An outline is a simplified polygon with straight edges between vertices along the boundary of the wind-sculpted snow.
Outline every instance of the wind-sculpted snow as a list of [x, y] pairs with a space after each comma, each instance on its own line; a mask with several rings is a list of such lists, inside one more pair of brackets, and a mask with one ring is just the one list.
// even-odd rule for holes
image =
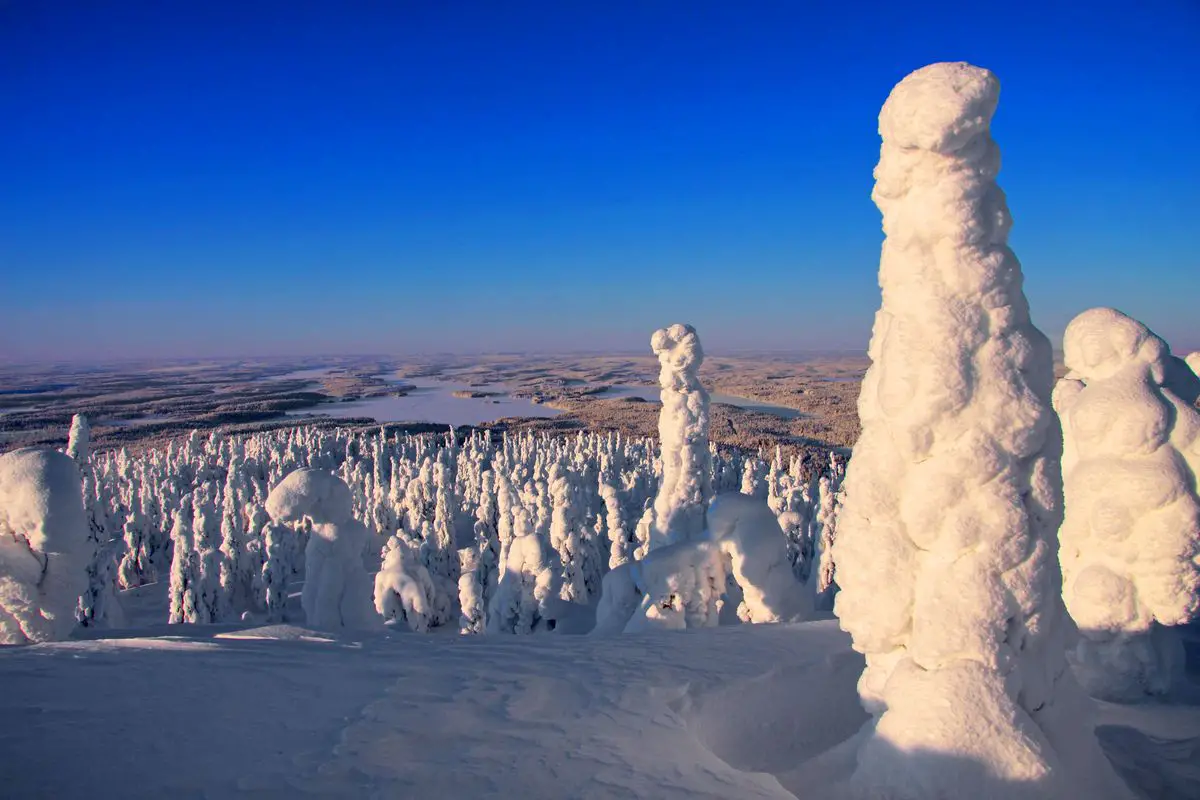
[[[1120, 796], [1088, 726], [1066, 702], [1073, 690], [1064, 655], [1064, 615], [1058, 589], [1056, 530], [1061, 519], [1060, 434], [1050, 403], [1053, 369], [1050, 343], [1030, 322], [1019, 263], [1006, 243], [1011, 222], [1003, 193], [995, 183], [1001, 156], [988, 130], [1000, 93], [993, 73], [964, 63], [941, 63], [913, 72], [894, 88], [880, 112], [881, 152], [873, 198], [883, 214], [884, 241], [880, 266], [882, 305], [876, 317], [859, 405], [863, 431], [849, 464], [833, 550], [839, 588], [835, 610], [868, 664], [859, 683], [860, 699], [875, 719], [864, 730], [850, 787], [865, 797], [976, 797], [996, 796], [993, 778], [1039, 782], [1034, 797]], [[915, 747], [948, 755], [969, 754], [987, 767], [964, 776], [948, 771], [923, 773], [901, 755]]]
[[657, 330], [651, 340], [652, 348], [659, 360], [662, 409], [659, 422], [662, 465], [662, 477], [654, 504], [654, 520], [649, 543], [649, 549], [696, 538], [705, 527], [704, 513], [712, 494], [712, 468], [709, 444], [709, 397], [697, 374], [705, 356], [695, 329], [689, 325], [675, 324], [667, 328]]
[[90, 540], [81, 498], [81, 477], [73, 458], [50, 449], [28, 448], [0, 455], [0, 644], [24, 644], [65, 639], [76, 626], [75, 612], [78, 599], [88, 585], [88, 567], [94, 545]]
[[1066, 516], [1060, 532], [1065, 604], [1082, 634], [1072, 653], [1072, 663], [1082, 684], [1093, 695], [1112, 700], [1134, 700], [1150, 694], [1166, 694], [1184, 653], [1173, 631], [1160, 627], [1188, 623], [1200, 617], [1200, 499], [1195, 478], [1200, 467], [1200, 414], [1193, 405], [1200, 390], [1200, 381], [1183, 362], [1171, 356], [1165, 342], [1136, 320], [1110, 308], [1095, 308], [1078, 315], [1067, 328], [1064, 340], [1065, 363], [1069, 371], [1056, 387], [1053, 402], [1063, 421]]
[[379, 619], [372, 611], [368, 576], [363, 565], [363, 553], [368, 534], [366, 528], [351, 516], [351, 491], [344, 481], [322, 470], [302, 469], [292, 473], [273, 489], [266, 502], [266, 508], [274, 521], [282, 523], [308, 522], [313, 528], [305, 553], [306, 578], [302, 594], [302, 603], [308, 624], [318, 628], [365, 628], [378, 624]]

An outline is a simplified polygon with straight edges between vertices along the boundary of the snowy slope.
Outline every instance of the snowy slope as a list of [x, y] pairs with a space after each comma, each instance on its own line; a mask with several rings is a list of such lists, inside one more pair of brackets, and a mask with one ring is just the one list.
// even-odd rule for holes
[[[829, 782], [844, 776], [846, 765], [836, 746], [858, 731], [865, 719], [854, 687], [863, 664], [833, 620], [791, 625], [760, 625], [599, 637], [545, 636], [433, 636], [391, 631], [346, 638], [296, 627], [162, 626], [108, 634], [110, 638], [0, 649], [0, 783], [6, 796], [23, 797], [255, 797], [378, 797], [671, 798], [837, 797]], [[1144, 797], [1200, 797], [1194, 759], [1200, 739], [1200, 707], [1105, 707], [1101, 739], [1118, 755], [1117, 764], [1151, 790]], [[125, 605], [149, 614], [160, 600], [149, 585]]]

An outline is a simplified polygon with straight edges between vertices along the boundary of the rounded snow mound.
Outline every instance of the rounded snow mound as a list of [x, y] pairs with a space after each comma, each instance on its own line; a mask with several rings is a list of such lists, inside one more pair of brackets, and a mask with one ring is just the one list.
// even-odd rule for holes
[[1078, 315], [1068, 326], [1064, 335], [1064, 361], [1067, 368], [1086, 380], [1100, 380], [1110, 377], [1131, 363], [1157, 364], [1163, 361], [1169, 353], [1166, 343], [1141, 323], [1112, 308], [1101, 307], [1088, 310]]
[[886, 142], [901, 147], [913, 148], [947, 154], [955, 152], [980, 133], [987, 130], [998, 103], [1000, 84], [992, 71], [963, 62], [944, 62], [928, 65], [910, 74], [894, 87], [882, 108], [879, 118], [879, 133]]
[[271, 491], [266, 503], [267, 513], [277, 522], [296, 521], [308, 516], [315, 524], [340, 523], [350, 520], [352, 514], [352, 496], [346, 483], [328, 472], [316, 469], [304, 468], [292, 472]]

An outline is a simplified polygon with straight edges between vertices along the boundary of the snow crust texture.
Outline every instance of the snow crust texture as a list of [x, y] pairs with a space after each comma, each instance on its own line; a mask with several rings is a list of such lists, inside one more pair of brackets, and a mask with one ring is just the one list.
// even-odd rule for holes
[[1200, 381], [1185, 362], [1171, 356], [1165, 342], [1137, 321], [1112, 308], [1094, 308], [1079, 315], [1069, 324], [1063, 341], [1067, 374], [1056, 386], [1053, 402], [1063, 422], [1066, 516], [1060, 533], [1065, 602], [1082, 635], [1070, 656], [1077, 675], [1090, 694], [1112, 700], [1131, 700], [1168, 693], [1184, 655], [1172, 632], [1157, 628], [1185, 624], [1200, 618], [1200, 499], [1195, 478], [1200, 467], [1200, 414], [1194, 406]]
[[75, 611], [79, 597], [88, 586], [88, 569], [94, 545], [89, 541], [87, 520], [83, 510], [80, 473], [72, 457], [47, 448], [26, 448], [0, 455], [0, 644], [26, 644], [66, 639], [76, 625]]
[[705, 528], [705, 508], [712, 496], [709, 438], [709, 394], [700, 382], [698, 374], [704, 355], [698, 335], [692, 326], [678, 323], [656, 331], [651, 338], [651, 346], [660, 363], [661, 409], [659, 424], [662, 466], [662, 478], [654, 503], [654, 522], [649, 544], [650, 549], [696, 538]]
[[[1120, 796], [1086, 722], [1052, 710], [1068, 677], [1055, 536], [1061, 518], [1060, 433], [1050, 402], [1053, 378], [1051, 346], [1030, 320], [1019, 263], [1006, 243], [1011, 222], [1003, 193], [995, 183], [1001, 157], [988, 129], [999, 98], [999, 84], [992, 72], [963, 63], [939, 63], [911, 73], [895, 87], [880, 112], [881, 152], [873, 198], [882, 213], [886, 237], [880, 258], [881, 307], [876, 316], [859, 406], [863, 430], [849, 465], [833, 554], [840, 587], [834, 610], [868, 663], [859, 683], [860, 698], [874, 718], [863, 734], [852, 784], [862, 796], [880, 796], [881, 786], [897, 787], [888, 797], [988, 796], [988, 774], [1045, 788], [1043, 796]], [[920, 772], [919, 761], [887, 755], [916, 749], [963, 757], [980, 766], [971, 780], [944, 772]]]

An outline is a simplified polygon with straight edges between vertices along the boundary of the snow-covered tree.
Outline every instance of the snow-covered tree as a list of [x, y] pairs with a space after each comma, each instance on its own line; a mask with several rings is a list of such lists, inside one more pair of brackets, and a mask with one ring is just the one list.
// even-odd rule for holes
[[535, 532], [529, 513], [523, 506], [513, 509], [513, 537], [508, 548], [506, 562], [488, 614], [487, 624], [489, 633], [510, 633], [525, 634], [546, 630], [552, 617], [547, 607], [556, 594], [556, 582], [553, 569], [547, 555], [547, 547]]
[[741, 493], [728, 493], [716, 496], [708, 511], [708, 540], [716, 543], [726, 559], [726, 569], [741, 591], [741, 599], [737, 611], [738, 617], [745, 622], [756, 623], [805, 620], [812, 616], [814, 602], [795, 575], [788, 559], [786, 539], [777, 519], [764, 500]]
[[1086, 701], [1067, 669], [1056, 533], [1061, 518], [1060, 431], [1050, 403], [1054, 367], [1049, 342], [1030, 322], [1019, 263], [1006, 243], [1011, 222], [1003, 194], [995, 182], [1001, 159], [989, 131], [1000, 88], [993, 73], [964, 63], [939, 63], [911, 73], [893, 89], [878, 118], [882, 144], [873, 198], [883, 214], [884, 235], [879, 277], [884, 299], [875, 321], [859, 403], [862, 433], [849, 464], [833, 553], [840, 587], [835, 611], [868, 665], [859, 683], [861, 702], [873, 716], [858, 741], [850, 793], [867, 797], [1115, 797], [1124, 793], [1083, 716]]
[[662, 465], [662, 477], [654, 504], [654, 523], [650, 535], [650, 548], [695, 539], [705, 528], [705, 508], [712, 497], [711, 479], [712, 469], [709, 442], [709, 395], [701, 383], [698, 375], [704, 356], [698, 335], [691, 325], [676, 324], [653, 333], [651, 345], [660, 363], [661, 409], [659, 423]]
[[71, 426], [69, 432], [66, 454], [74, 460], [81, 471], [88, 462], [90, 453], [90, 427], [86, 416], [82, 414], [75, 414], [72, 418]]
[[263, 562], [257, 587], [260, 587], [261, 601], [268, 622], [282, 622], [287, 620], [288, 589], [293, 569], [294, 543], [295, 534], [287, 526], [269, 522], [263, 528]]
[[413, 631], [426, 632], [433, 622], [436, 591], [433, 579], [419, 555], [418, 548], [408, 541], [405, 534], [400, 533], [390, 538], [383, 549], [381, 570], [374, 578], [374, 605], [377, 612], [387, 621], [395, 620], [405, 622]]
[[75, 610], [88, 582], [88, 566], [93, 553], [81, 496], [81, 480], [78, 466], [71, 457], [50, 448], [24, 448], [0, 455], [0, 644], [25, 644], [65, 639], [76, 626]]
[[1171, 357], [1165, 342], [1139, 322], [1113, 309], [1096, 307], [1073, 319], [1064, 336], [1064, 357], [1069, 373], [1055, 386], [1054, 403], [1063, 423], [1065, 450], [1063, 460], [1066, 514], [1060, 533], [1065, 603], [1081, 634], [1070, 655], [1076, 675], [1091, 695], [1121, 702], [1168, 693], [1183, 664], [1183, 647], [1172, 627], [1200, 619], [1200, 504], [1196, 476], [1200, 468], [1200, 412], [1193, 406], [1200, 391], [1200, 380], [1181, 360]]
[[368, 532], [364, 526], [352, 518], [352, 494], [343, 480], [323, 470], [308, 468], [291, 473], [271, 491], [265, 506], [273, 521], [285, 523], [307, 519], [313, 529], [305, 553], [305, 583], [301, 598], [308, 625], [320, 628], [367, 628], [378, 623], [372, 609], [369, 578], [363, 564], [363, 552]]

